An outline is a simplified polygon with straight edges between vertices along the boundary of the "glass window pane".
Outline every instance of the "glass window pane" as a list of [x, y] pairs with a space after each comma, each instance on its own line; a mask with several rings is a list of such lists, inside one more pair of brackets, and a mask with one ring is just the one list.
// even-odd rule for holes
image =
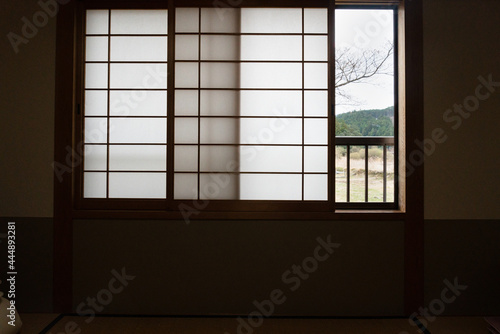
[[175, 90], [175, 116], [198, 116], [198, 90]]
[[107, 118], [85, 118], [84, 139], [84, 143], [107, 143]]
[[198, 146], [175, 145], [175, 172], [198, 172]]
[[241, 163], [240, 170], [243, 172], [302, 172], [302, 147], [286, 146], [241, 146]]
[[302, 116], [302, 91], [260, 91], [241, 91], [241, 116]]
[[328, 33], [328, 8], [305, 8], [304, 11], [304, 29], [305, 33]]
[[234, 8], [202, 8], [202, 23], [201, 21], [202, 28], [202, 32], [207, 33], [240, 33], [240, 9]]
[[201, 88], [239, 88], [239, 64], [235, 63], [201, 63]]
[[110, 91], [110, 116], [166, 116], [167, 112], [167, 95], [166, 91], [142, 91], [138, 90], [130, 91], [117, 91]]
[[243, 8], [241, 11], [241, 33], [302, 33], [302, 9], [298, 8]]
[[101, 145], [85, 145], [84, 158], [84, 171], [106, 171], [107, 167], [107, 146]]
[[107, 185], [106, 180], [106, 173], [84, 173], [84, 198], [106, 198], [106, 189]]
[[167, 61], [167, 51], [168, 41], [167, 37], [147, 37], [143, 36], [139, 37], [123, 37], [111, 37], [111, 61]]
[[87, 15], [86, 22], [86, 34], [108, 34], [109, 20], [109, 10], [87, 10], [86, 15]]
[[198, 143], [198, 118], [175, 118], [175, 144], [189, 144]]
[[369, 146], [368, 149], [368, 202], [384, 202], [384, 174], [383, 151], [383, 147], [373, 146]]
[[295, 88], [302, 89], [302, 63], [241, 63], [241, 88]]
[[335, 202], [347, 202], [347, 147], [338, 145], [336, 147], [335, 159], [336, 159], [335, 165], [336, 169], [335, 176], [335, 189], [336, 193]]
[[241, 174], [240, 179], [240, 199], [245, 200], [302, 200], [302, 174]]
[[167, 72], [168, 74], [167, 64], [111, 64], [111, 80], [110, 87], [117, 89], [125, 89], [130, 88], [139, 89], [143, 88], [150, 89], [154, 88], [165, 89], [167, 88]]
[[216, 35], [202, 35], [201, 52], [201, 60], [240, 60], [240, 36]]
[[176, 48], [175, 51], [175, 60], [199, 60], [199, 39], [198, 35], [177, 35], [175, 39]]
[[239, 151], [238, 146], [200, 146], [200, 168], [202, 172], [236, 172], [239, 164]]
[[328, 115], [328, 91], [304, 91], [304, 113], [306, 117], [310, 116], [314, 116], [325, 117]]
[[109, 173], [109, 198], [138, 198], [161, 199], [166, 199], [166, 173]]
[[94, 88], [108, 88], [108, 64], [86, 64], [85, 69], [86, 73], [85, 74], [85, 88], [91, 89]]
[[144, 118], [112, 118], [110, 121], [110, 143], [166, 143], [166, 118], [156, 118], [152, 119]]
[[175, 79], [175, 84], [176, 88], [198, 88], [199, 84], [198, 83], [198, 63], [188, 63], [176, 62], [175, 67], [176, 72]]
[[210, 116], [239, 116], [239, 91], [230, 91], [208, 90], [202, 90], [201, 93], [201, 115]]
[[306, 63], [304, 70], [304, 87], [310, 89], [328, 89], [328, 63]]
[[238, 140], [239, 120], [232, 118], [201, 118], [201, 143], [208, 144], [238, 144]]
[[198, 174], [187, 174], [175, 173], [174, 178], [174, 199], [179, 200], [194, 200], [198, 198]]
[[225, 200], [238, 199], [239, 180], [237, 175], [229, 174], [218, 173], [216, 174], [200, 174], [200, 199], [205, 200]]
[[282, 118], [246, 118], [240, 120], [241, 124], [240, 133], [241, 143], [252, 144], [302, 144], [302, 119]]
[[241, 60], [273, 60], [302, 61], [302, 36], [249, 36], [241, 36]]
[[305, 36], [304, 45], [304, 57], [306, 61], [328, 61], [328, 36]]
[[176, 32], [195, 32], [195, 33], [199, 32], [199, 8], [176, 8]]
[[305, 150], [304, 155], [305, 159], [304, 163], [305, 167], [305, 172], [328, 172], [328, 147], [305, 147], [304, 150]]
[[111, 145], [109, 148], [109, 165], [110, 163], [109, 169], [113, 171], [166, 171], [166, 146], [127, 145]]
[[304, 200], [317, 200], [324, 201], [328, 200], [328, 175], [324, 174], [316, 175], [309, 175], [305, 174], [304, 177]]
[[87, 37], [86, 40], [85, 51], [86, 49], [86, 58], [85, 56], [86, 61], [108, 61], [108, 37]]
[[111, 34], [167, 34], [168, 20], [167, 10], [161, 10], [157, 9], [153, 10], [132, 10], [129, 9], [125, 10], [111, 10]]
[[328, 119], [305, 119], [304, 124], [305, 138], [304, 140], [305, 144], [317, 144], [324, 145], [328, 144]]
[[85, 116], [107, 116], [107, 110], [108, 102], [107, 91], [85, 91], [85, 105], [84, 112]]

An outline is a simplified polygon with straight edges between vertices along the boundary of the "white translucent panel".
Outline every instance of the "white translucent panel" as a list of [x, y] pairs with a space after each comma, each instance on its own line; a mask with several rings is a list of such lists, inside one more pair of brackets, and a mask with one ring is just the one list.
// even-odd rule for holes
[[110, 116], [167, 116], [167, 91], [142, 91], [138, 90], [130, 91], [110, 91]]
[[87, 37], [86, 40], [85, 51], [86, 49], [86, 58], [85, 56], [86, 61], [108, 61], [108, 37]]
[[241, 63], [241, 88], [302, 88], [302, 63]]
[[241, 154], [241, 164], [240, 168], [241, 172], [302, 172], [302, 146], [242, 146], [240, 150]]
[[94, 88], [108, 88], [108, 64], [86, 64], [85, 69], [86, 67], [85, 80], [85, 88], [91, 89]]
[[302, 119], [282, 118], [245, 118], [240, 120], [240, 133], [241, 143], [248, 144], [302, 144]]
[[213, 90], [202, 90], [201, 93], [201, 104], [200, 111], [201, 115], [210, 116], [239, 116], [239, 99], [240, 91], [233, 91], [225, 90], [227, 91]]
[[305, 116], [315, 116], [326, 117], [328, 114], [328, 91], [305, 91], [304, 100], [304, 112]]
[[323, 146], [319, 147], [314, 147], [306, 146], [304, 149], [304, 172], [321, 172], [326, 173], [328, 170], [328, 148]]
[[174, 168], [177, 173], [179, 171], [184, 172], [198, 172], [198, 146], [176, 145], [174, 151], [175, 166]]
[[200, 199], [205, 200], [224, 200], [239, 199], [239, 179], [237, 175], [230, 174], [216, 173], [218, 174], [200, 174]]
[[304, 45], [304, 59], [307, 61], [328, 61], [328, 36], [305, 36]]
[[203, 172], [236, 172], [239, 164], [239, 150], [237, 146], [200, 146], [200, 170]]
[[201, 63], [201, 88], [239, 88], [239, 63]]
[[106, 173], [84, 173], [84, 198], [106, 198], [106, 192], [107, 186], [106, 177]]
[[198, 83], [198, 63], [190, 63], [176, 62], [175, 67], [176, 72], [175, 79], [175, 88], [198, 88], [199, 84]]
[[199, 60], [199, 35], [177, 35], [175, 39], [176, 48], [175, 51], [175, 60]]
[[107, 116], [107, 112], [108, 100], [107, 91], [85, 91], [85, 105], [84, 112], [85, 116]]
[[212, 144], [238, 144], [238, 140], [239, 120], [232, 118], [201, 118], [201, 143]]
[[328, 8], [305, 8], [304, 11], [304, 33], [328, 33]]
[[265, 91], [257, 90], [255, 91], [240, 91], [241, 99], [240, 105], [241, 107], [241, 116], [302, 116], [302, 91]]
[[89, 171], [102, 171], [107, 169], [107, 146], [101, 145], [85, 145], [84, 152], [84, 170]]
[[240, 10], [236, 8], [222, 7], [224, 8], [202, 8], [201, 27], [201, 31], [205, 33], [240, 33]]
[[109, 173], [109, 198], [138, 198], [161, 199], [166, 199], [166, 173]]
[[302, 9], [298, 8], [245, 8], [241, 10], [241, 33], [302, 33]]
[[166, 118], [112, 118], [110, 121], [110, 143], [166, 143]]
[[305, 144], [313, 144], [326, 145], [328, 142], [328, 119], [305, 119], [304, 124], [304, 140]]
[[176, 32], [183, 33], [199, 33], [199, 8], [176, 8]]
[[240, 36], [224, 35], [203, 35], [201, 43], [201, 60], [240, 60]]
[[114, 171], [166, 171], [166, 162], [167, 158], [166, 151], [166, 146], [158, 145], [154, 146], [140, 145], [111, 145], [109, 148], [109, 170]]
[[167, 61], [167, 55], [168, 37], [147, 37], [143, 36], [139, 37], [123, 37], [111, 37], [111, 61]]
[[189, 144], [198, 143], [198, 118], [175, 118], [175, 144]]
[[86, 34], [108, 34], [109, 22], [109, 10], [87, 10], [86, 15], [87, 16], [86, 21]]
[[175, 116], [194, 116], [198, 115], [198, 90], [175, 90]]
[[328, 198], [328, 175], [324, 174], [316, 174], [312, 175], [304, 175], [304, 200], [315, 200], [326, 201]]
[[249, 35], [247, 36], [241, 36], [241, 60], [275, 60], [302, 61], [302, 36], [255, 36]]
[[107, 143], [107, 118], [89, 118], [85, 118], [84, 131], [84, 143]]
[[167, 64], [111, 64], [111, 77], [110, 88], [126, 89], [129, 88], [141, 89], [145, 88], [147, 89], [152, 88], [167, 89]]
[[198, 174], [187, 174], [175, 173], [174, 178], [174, 200], [193, 200], [198, 198]]
[[304, 70], [304, 88], [315, 89], [328, 89], [328, 63], [306, 63]]
[[153, 10], [111, 10], [111, 34], [167, 34], [168, 22], [168, 15], [167, 10], [162, 10], [157, 9]]
[[240, 199], [245, 200], [302, 200], [302, 174], [240, 174]]

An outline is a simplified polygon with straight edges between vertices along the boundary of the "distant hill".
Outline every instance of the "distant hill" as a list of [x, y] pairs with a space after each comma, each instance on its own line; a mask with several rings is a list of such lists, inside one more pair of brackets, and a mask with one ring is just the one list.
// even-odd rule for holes
[[365, 110], [354, 111], [341, 114], [336, 116], [336, 136], [394, 136], [394, 107], [392, 106], [385, 109]]

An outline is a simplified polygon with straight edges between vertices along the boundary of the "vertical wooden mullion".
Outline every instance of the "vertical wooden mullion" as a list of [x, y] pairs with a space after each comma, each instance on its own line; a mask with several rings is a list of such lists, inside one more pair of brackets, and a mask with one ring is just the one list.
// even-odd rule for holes
[[197, 161], [197, 197], [199, 201], [201, 199], [200, 192], [201, 186], [200, 181], [201, 183], [201, 140], [201, 26], [202, 22], [201, 21], [202, 9], [198, 7], [198, 107], [198, 133], [197, 135], [198, 139], [197, 156], [198, 154]]
[[107, 153], [106, 158], [106, 198], [109, 199], [109, 177], [110, 147], [110, 107], [111, 103], [110, 94], [111, 63], [111, 8], [108, 11], [108, 59], [107, 63], [108, 67], [107, 97], [107, 140], [106, 149]]
[[167, 85], [167, 198], [166, 203], [168, 208], [174, 199], [174, 159], [175, 142], [174, 144], [175, 136], [175, 110], [174, 112], [175, 104], [175, 9], [173, 0], [168, 1], [168, 47], [167, 66], [168, 70]]
[[[328, 106], [328, 144], [329, 142], [328, 151], [328, 202], [333, 204], [330, 206], [335, 210], [336, 196], [336, 168], [335, 151], [336, 147], [335, 140], [335, 62], [335, 1], [329, 1], [328, 12], [328, 27], [327, 31], [328, 35]], [[348, 168], [347, 181], [347, 195], [346, 199], [349, 203], [349, 170]], [[347, 163], [349, 167], [349, 146], [347, 146]]]
[[302, 201], [306, 200], [305, 199], [305, 99], [305, 41], [305, 17], [304, 19], [305, 14], [305, 10], [306, 9], [302, 8], [302, 190], [301, 188], [302, 194]]

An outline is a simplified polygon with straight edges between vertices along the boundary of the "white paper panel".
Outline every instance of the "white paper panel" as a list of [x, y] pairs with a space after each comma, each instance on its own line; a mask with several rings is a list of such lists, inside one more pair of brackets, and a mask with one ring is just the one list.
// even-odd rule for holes
[[85, 88], [108, 88], [108, 64], [86, 64], [85, 83]]
[[223, 7], [225, 8], [202, 8], [202, 32], [217, 33], [240, 33], [240, 10], [236, 8]]
[[304, 100], [304, 112], [305, 116], [315, 116], [326, 117], [328, 114], [328, 91], [305, 91]]
[[305, 144], [315, 144], [326, 145], [328, 142], [328, 119], [305, 119], [304, 127], [305, 136], [304, 140]]
[[298, 61], [302, 61], [302, 36], [254, 36], [250, 35], [248, 36], [241, 36], [241, 60], [277, 60]]
[[199, 39], [198, 35], [177, 35], [175, 41], [176, 45], [175, 54], [175, 60], [199, 60]]
[[304, 57], [306, 61], [328, 61], [328, 36], [305, 36], [304, 45]]
[[110, 116], [167, 116], [167, 91], [116, 91], [110, 91]]
[[166, 162], [167, 158], [166, 151], [166, 146], [129, 145], [111, 145], [109, 148], [110, 159], [109, 160], [109, 167], [110, 171], [166, 171]]
[[191, 33], [195, 33], [199, 32], [199, 8], [176, 8], [176, 32]]
[[84, 143], [107, 143], [107, 118], [85, 118], [84, 131]]
[[125, 89], [129, 88], [140, 89], [145, 88], [149, 89], [154, 88], [163, 89], [167, 89], [167, 64], [111, 64], [111, 82], [110, 87], [117, 89]]
[[84, 198], [106, 198], [106, 173], [84, 173]]
[[175, 167], [174, 168], [176, 172], [198, 172], [198, 146], [194, 146], [176, 145], [174, 149], [175, 161]]
[[175, 67], [176, 71], [175, 78], [175, 84], [176, 88], [198, 88], [198, 63], [190, 63], [176, 62]]
[[238, 119], [228, 118], [201, 118], [201, 143], [212, 144], [238, 144], [238, 123], [239, 123]]
[[241, 166], [240, 168], [242, 172], [302, 172], [302, 146], [241, 146]]
[[245, 200], [302, 200], [302, 175], [298, 174], [240, 174], [240, 199]]
[[168, 18], [167, 10], [161, 10], [157, 9], [153, 10], [111, 10], [111, 34], [167, 34]]
[[175, 116], [198, 116], [198, 90], [175, 90]]
[[302, 119], [280, 118], [249, 118], [247, 119], [241, 119], [240, 132], [241, 143], [252, 144], [302, 144]]
[[85, 105], [84, 112], [85, 116], [107, 116], [107, 108], [108, 104], [107, 95], [107, 91], [85, 91]]
[[202, 35], [201, 52], [201, 60], [240, 60], [240, 36], [222, 35]]
[[235, 63], [201, 63], [201, 88], [239, 88], [239, 64]]
[[198, 174], [187, 174], [175, 173], [174, 178], [174, 200], [193, 200], [198, 198]]
[[110, 143], [166, 143], [166, 118], [150, 118], [152, 119], [144, 118], [112, 118], [110, 121]]
[[326, 201], [328, 198], [328, 175], [324, 174], [316, 175], [307, 175], [307, 173], [304, 177], [304, 200], [315, 200]]
[[87, 10], [86, 15], [87, 15], [86, 26], [86, 34], [108, 34], [109, 20], [109, 10]]
[[201, 93], [201, 115], [210, 116], [239, 116], [239, 91], [229, 91], [207, 90], [202, 90]]
[[328, 33], [328, 8], [305, 8], [304, 11], [304, 33]]
[[326, 173], [328, 170], [328, 147], [314, 147], [306, 146], [304, 149], [304, 156], [305, 160], [304, 162], [305, 168], [305, 172], [321, 172]]
[[109, 198], [138, 198], [161, 199], [166, 199], [166, 173], [109, 173]]
[[243, 8], [241, 11], [241, 33], [302, 33], [302, 9], [298, 8]]
[[198, 118], [175, 118], [175, 144], [191, 144], [198, 143]]
[[108, 61], [108, 37], [87, 37], [86, 40], [86, 47], [85, 45], [86, 53], [86, 61]]
[[328, 63], [305, 63], [304, 73], [305, 77], [304, 80], [304, 84], [305, 88], [314, 89], [328, 89]]
[[84, 171], [106, 171], [107, 167], [107, 146], [103, 145], [85, 145], [84, 154]]
[[302, 116], [302, 91], [260, 91], [241, 91], [241, 116]]
[[111, 61], [167, 61], [167, 57], [168, 37], [148, 37], [142, 36], [140, 37], [111, 37]]
[[200, 174], [200, 199], [205, 200], [236, 200], [239, 196], [238, 191], [239, 187], [238, 186], [239, 180], [237, 175], [228, 174], [219, 174]]
[[200, 151], [200, 168], [202, 172], [234, 172], [238, 171], [239, 161], [239, 151], [238, 146], [201, 146]]
[[302, 88], [302, 63], [241, 63], [241, 88]]

